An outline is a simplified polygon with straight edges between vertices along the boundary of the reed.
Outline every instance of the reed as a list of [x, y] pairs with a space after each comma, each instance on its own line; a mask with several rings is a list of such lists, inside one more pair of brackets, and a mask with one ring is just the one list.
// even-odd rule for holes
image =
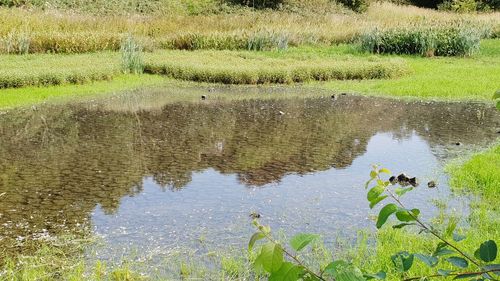
[[382, 30], [398, 27], [411, 27], [448, 26], [458, 21], [467, 22], [474, 26], [483, 25], [492, 30], [492, 36], [498, 36], [500, 32], [500, 13], [478, 14], [456, 14], [387, 3], [373, 3], [363, 15], [336, 6], [324, 13], [310, 13], [292, 9], [276, 11], [246, 9], [241, 12], [189, 14], [184, 13], [159, 15], [154, 14], [106, 15], [97, 16], [85, 13], [80, 10], [71, 12], [50, 9], [42, 10], [28, 10], [16, 8], [0, 8], [0, 52], [5, 53], [13, 48], [18, 49], [17, 45], [24, 33], [30, 37], [29, 53], [78, 53], [108, 50], [119, 50], [123, 38], [130, 34], [140, 42], [145, 49], [167, 48], [172, 49], [264, 49], [283, 48], [287, 46], [314, 45], [329, 45], [356, 41], [361, 34], [375, 27]]

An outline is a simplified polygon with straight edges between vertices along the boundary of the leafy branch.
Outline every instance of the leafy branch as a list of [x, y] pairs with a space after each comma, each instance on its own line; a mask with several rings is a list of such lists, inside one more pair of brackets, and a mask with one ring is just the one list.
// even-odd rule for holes
[[[393, 215], [399, 222], [392, 229], [399, 229], [409, 226], [416, 226], [420, 228], [420, 233], [428, 233], [438, 239], [439, 243], [431, 255], [401, 251], [390, 257], [397, 272], [401, 274], [401, 279], [406, 281], [417, 280], [426, 280], [432, 278], [452, 277], [456, 279], [483, 280], [496, 280], [494, 276], [500, 276], [500, 264], [492, 264], [496, 259], [498, 250], [495, 241], [489, 240], [482, 243], [474, 254], [474, 258], [456, 244], [466, 238], [454, 232], [455, 225], [443, 235], [431, 225], [423, 221], [420, 217], [420, 210], [415, 208], [409, 209], [401, 202], [400, 198], [418, 186], [418, 181], [403, 174], [396, 177], [392, 176], [387, 180], [382, 179], [382, 175], [392, 175], [388, 169], [373, 166], [370, 177], [365, 186], [370, 208], [373, 208], [389, 197], [395, 203], [389, 203], [381, 208], [377, 217], [376, 226], [379, 230]], [[253, 266], [259, 271], [263, 270], [269, 274], [269, 280], [273, 281], [286, 280], [324, 281], [328, 280], [345, 281], [361, 281], [373, 279], [385, 279], [387, 274], [383, 271], [373, 274], [365, 273], [350, 263], [342, 260], [335, 260], [317, 272], [300, 260], [297, 254], [319, 237], [318, 235], [301, 233], [294, 236], [289, 243], [295, 254], [278, 242], [272, 237], [270, 227], [262, 225], [255, 218], [253, 222], [257, 229], [249, 241], [248, 250], [252, 251], [257, 241], [262, 240], [266, 241], [260, 248]], [[415, 257], [433, 269], [443, 260], [452, 265], [456, 270], [437, 269], [437, 273], [425, 276], [405, 277], [413, 264]], [[477, 269], [469, 270], [470, 264], [474, 265]], [[453, 242], [447, 239], [451, 234]]]
[[[376, 182], [375, 186], [371, 187], [368, 192], [367, 198], [370, 203], [370, 208], [375, 207], [379, 203], [389, 197], [393, 199], [396, 204], [390, 203], [381, 208], [380, 212], [377, 219], [377, 228], [381, 228], [387, 221], [390, 216], [394, 215], [401, 223], [392, 227], [399, 229], [408, 226], [417, 226], [421, 229], [420, 233], [424, 232], [429, 233], [441, 241], [440, 242], [432, 255], [412, 254], [405, 252], [398, 253], [392, 257], [393, 263], [401, 273], [406, 273], [411, 267], [415, 257], [431, 267], [435, 267], [439, 262], [439, 258], [455, 254], [459, 256], [446, 257], [445, 260], [454, 266], [463, 269], [469, 268], [469, 261], [480, 269], [476, 271], [458, 273], [445, 270], [438, 270], [438, 274], [428, 276], [414, 277], [404, 280], [415, 280], [423, 278], [441, 277], [448, 276], [455, 276], [455, 279], [470, 278], [481, 276], [489, 280], [495, 280], [490, 273], [494, 273], [498, 274], [500, 270], [500, 265], [492, 264], [488, 264], [495, 260], [497, 255], [497, 244], [492, 240], [484, 241], [473, 255], [486, 265], [481, 265], [481, 263], [473, 258], [447, 239], [431, 226], [423, 222], [419, 217], [420, 213], [420, 209], [408, 209], [402, 202], [400, 198], [408, 192], [414, 189], [415, 186], [410, 187], [392, 177], [388, 181], [384, 181], [380, 175], [392, 173], [387, 169], [374, 166], [370, 174], [370, 178], [365, 187], [368, 188], [372, 182]], [[453, 240], [458, 243], [466, 237], [453, 233]], [[401, 187], [392, 187], [398, 182]], [[400, 175], [397, 179], [404, 178], [408, 178]]]

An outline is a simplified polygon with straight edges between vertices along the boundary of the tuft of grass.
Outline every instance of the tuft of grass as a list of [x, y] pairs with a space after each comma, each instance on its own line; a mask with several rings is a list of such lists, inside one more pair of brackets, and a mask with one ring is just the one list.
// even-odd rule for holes
[[143, 52], [143, 48], [133, 37], [129, 35], [122, 43], [120, 50], [121, 54], [122, 64], [122, 69], [124, 73], [128, 73], [139, 74], [143, 73], [144, 69]]
[[162, 74], [177, 79], [201, 82], [211, 82], [229, 84], [250, 84], [303, 82], [312, 80], [323, 81], [335, 79], [341, 80], [394, 78], [406, 73], [406, 65], [399, 59], [382, 59], [378, 58], [358, 59], [350, 57], [324, 58], [314, 58], [304, 59], [283, 57], [279, 58], [273, 58], [249, 52], [209, 51], [188, 52], [184, 51], [164, 51], [150, 54], [146, 57], [145, 72], [155, 74]]

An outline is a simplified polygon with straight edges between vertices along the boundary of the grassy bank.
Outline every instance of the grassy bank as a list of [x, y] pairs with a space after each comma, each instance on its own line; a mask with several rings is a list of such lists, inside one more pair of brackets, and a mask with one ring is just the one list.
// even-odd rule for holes
[[412, 97], [426, 99], [469, 100], [489, 100], [493, 94], [500, 86], [497, 81], [500, 74], [500, 43], [498, 39], [482, 41], [480, 54], [467, 58], [443, 58], [439, 57], [429, 58], [410, 56], [403, 57], [410, 67], [411, 74], [397, 79], [390, 80], [386, 79], [367, 81], [334, 81], [328, 82], [324, 86], [330, 89], [343, 91], [377, 95], [386, 95], [398, 97]]
[[110, 81], [98, 81], [81, 85], [76, 85], [72, 84], [43, 87], [29, 87], [13, 89], [4, 89], [0, 90], [0, 109], [5, 109], [38, 104], [46, 102], [63, 102], [78, 99], [86, 99], [108, 95], [112, 93], [125, 91], [152, 86], [159, 86], [167, 83], [168, 79], [160, 76], [150, 75], [129, 75], [121, 74], [116, 76]]
[[[498, 88], [497, 78], [500, 74], [500, 39], [482, 40], [480, 53], [470, 57], [439, 57], [429, 58], [416, 56], [372, 55], [360, 51], [356, 45], [344, 44], [332, 47], [301, 47], [278, 51], [249, 52], [245, 51], [160, 51], [144, 54], [147, 71], [154, 73], [165, 73], [170, 77], [197, 81], [210, 82], [238, 83], [289, 82], [351, 78], [356, 80], [333, 80], [326, 82], [311, 82], [304, 85], [338, 91], [377, 95], [425, 99], [489, 101], [492, 95]], [[42, 102], [48, 99], [66, 96], [67, 98], [128, 90], [144, 86], [158, 86], [163, 84], [166, 78], [158, 75], [123, 75], [120, 71], [120, 54], [111, 52], [67, 55], [0, 55], [0, 81], [6, 81], [12, 85], [22, 86], [35, 84], [41, 87], [28, 87], [17, 89], [0, 89], [0, 108], [12, 107]], [[110, 81], [91, 81], [99, 79], [113, 79]], [[64, 85], [44, 87], [51, 83]], [[67, 83], [86, 83], [82, 85], [72, 85]], [[358, 80], [365, 77], [369, 80]]]

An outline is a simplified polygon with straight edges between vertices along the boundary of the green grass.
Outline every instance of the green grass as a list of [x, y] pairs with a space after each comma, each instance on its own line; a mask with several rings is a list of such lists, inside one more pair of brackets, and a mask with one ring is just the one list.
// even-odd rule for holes
[[500, 145], [496, 145], [496, 146], [485, 152], [473, 155], [470, 159], [461, 165], [459, 164], [450, 165], [449, 170], [451, 177], [450, 183], [454, 191], [465, 192], [472, 192], [488, 201], [498, 199], [500, 191]]
[[109, 80], [114, 76], [120, 73], [120, 67], [117, 63], [118, 57], [116, 53], [103, 52], [90, 54], [66, 55], [40, 54], [36, 55], [0, 55], [0, 88], [14, 88], [30, 86], [41, 86], [65, 84], [79, 84], [101, 80]]
[[332, 81], [325, 84], [326, 88], [335, 90], [375, 95], [385, 95], [399, 97], [410, 97], [428, 99], [467, 100], [490, 100], [494, 92], [500, 88], [498, 77], [500, 77], [500, 39], [492, 39], [482, 41], [480, 54], [471, 57], [461, 58], [429, 58], [410, 56], [403, 57], [411, 69], [412, 74], [396, 79], [390, 79], [358, 81]]
[[403, 75], [406, 71], [406, 66], [402, 61], [392, 58], [388, 59], [374, 57], [363, 59], [347, 56], [331, 58], [323, 58], [313, 57], [301, 59], [284, 57], [278, 58], [270, 58], [255, 52], [233, 51], [198, 51], [194, 52], [184, 51], [161, 51], [146, 55], [144, 72], [155, 74], [164, 74], [173, 78], [201, 82], [211, 82], [229, 84], [253, 84], [302, 82], [314, 80], [324, 81], [335, 79], [345, 80], [358, 79], [376, 79], [397, 77]]
[[[163, 51], [143, 54], [148, 65], [160, 67], [154, 71], [162, 73], [169, 68], [176, 71], [168, 76], [199, 81], [213, 81], [239, 83], [246, 82], [254, 83], [265, 82], [289, 82], [296, 80], [343, 78], [356, 78], [356, 75], [376, 76], [391, 75], [402, 72], [404, 64], [408, 65], [409, 73], [398, 78], [370, 80], [355, 80], [319, 82], [309, 82], [307, 86], [322, 88], [338, 91], [405, 98], [489, 101], [494, 93], [500, 86], [497, 81], [500, 76], [500, 39], [482, 40], [481, 53], [472, 57], [462, 58], [428, 58], [413, 56], [376, 56], [361, 52], [353, 45], [341, 45], [321, 48], [308, 46], [278, 51], [252, 52], [242, 51]], [[110, 81], [99, 81], [88, 83], [93, 79], [74, 81], [84, 85], [72, 85], [68, 84], [46, 87], [28, 87], [17, 89], [0, 89], [0, 108], [9, 108], [39, 103], [49, 100], [89, 96], [163, 84], [166, 79], [155, 75], [120, 75], [120, 57], [118, 53], [105, 52], [79, 55], [32, 55], [24, 56], [8, 55], [0, 56], [0, 78], [9, 76], [19, 80], [25, 77], [36, 77], [50, 74], [68, 76], [90, 72], [107, 73], [114, 78]], [[381, 65], [383, 69], [373, 69]], [[396, 69], [386, 68], [395, 65]], [[66, 84], [72, 81], [61, 81]]]
[[169, 81], [164, 77], [152, 75], [128, 75], [122, 74], [117, 76], [112, 81], [99, 81], [81, 85], [71, 85], [73, 84], [44, 87], [31, 87], [12, 89], [6, 89], [0, 90], [0, 109], [13, 108], [23, 106], [27, 106], [44, 102], [63, 102], [80, 98], [90, 98], [98, 96], [103, 96], [111, 93], [124, 91], [133, 89], [160, 85]]

